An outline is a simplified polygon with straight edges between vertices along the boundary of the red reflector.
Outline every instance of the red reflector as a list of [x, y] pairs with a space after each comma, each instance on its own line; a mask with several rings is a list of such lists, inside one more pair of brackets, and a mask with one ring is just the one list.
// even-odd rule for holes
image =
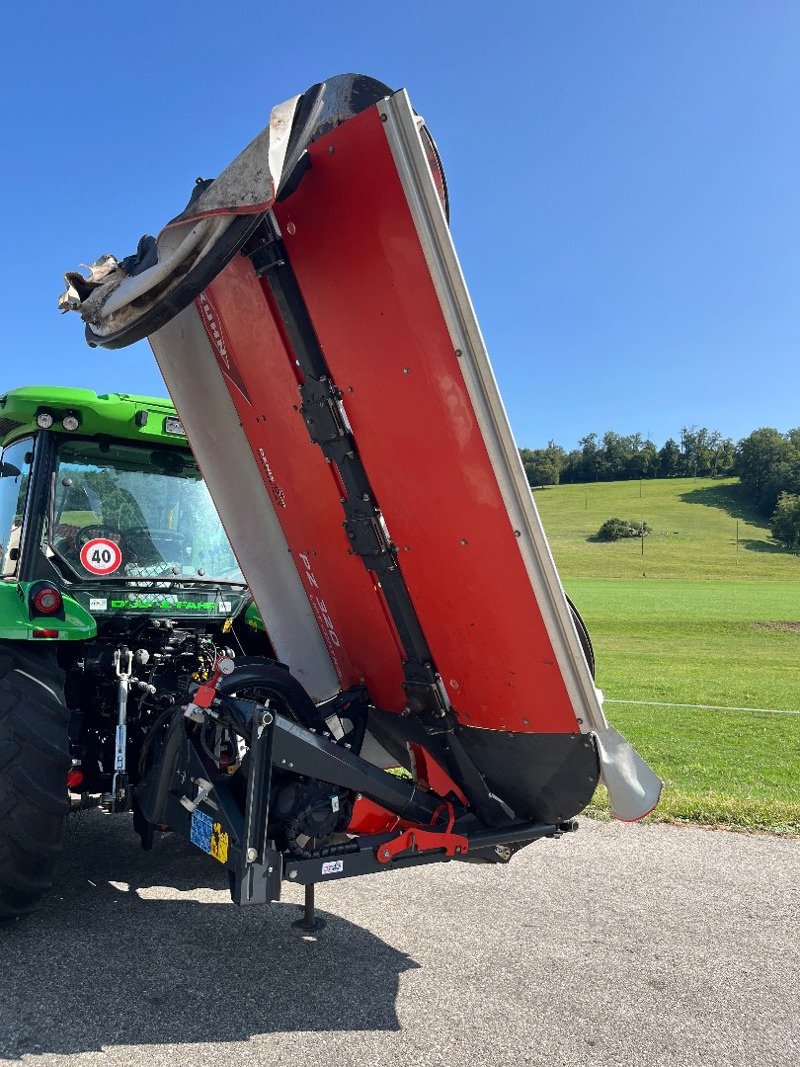
[[33, 638], [57, 638], [59, 635], [59, 631], [51, 629], [33, 629], [32, 634]]
[[55, 587], [43, 587], [38, 590], [33, 598], [33, 606], [38, 614], [49, 615], [56, 613], [61, 609], [63, 603], [61, 593]]
[[67, 789], [75, 789], [83, 783], [84, 779], [84, 773], [79, 767], [72, 768], [67, 774], [66, 781]]

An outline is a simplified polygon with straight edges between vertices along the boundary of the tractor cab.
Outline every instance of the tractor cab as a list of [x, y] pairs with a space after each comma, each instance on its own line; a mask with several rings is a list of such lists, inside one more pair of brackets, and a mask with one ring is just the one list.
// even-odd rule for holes
[[[131, 614], [232, 618], [250, 601], [245, 581], [171, 403], [157, 398], [96, 394], [86, 390], [24, 388], [8, 393], [0, 403], [0, 426], [5, 436], [0, 474], [0, 564], [5, 602], [28, 607], [32, 625], [44, 605], [69, 604], [70, 613], [53, 626], [60, 640], [86, 636], [102, 619]], [[34, 599], [44, 586], [54, 591], [49, 597]], [[6, 621], [0, 612], [0, 631]]]

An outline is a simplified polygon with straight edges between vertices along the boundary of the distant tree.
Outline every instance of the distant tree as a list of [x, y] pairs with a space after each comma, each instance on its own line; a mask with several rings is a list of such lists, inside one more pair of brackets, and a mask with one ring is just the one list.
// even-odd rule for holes
[[626, 456], [625, 472], [622, 477], [632, 479], [654, 476], [657, 470], [657, 450], [655, 444], [649, 439], [645, 440], [640, 433], [635, 433], [623, 439]]
[[528, 482], [530, 486], [558, 485], [560, 480], [561, 472], [567, 461], [567, 455], [564, 449], [551, 440], [546, 449], [519, 449]]
[[598, 446], [596, 433], [591, 433], [579, 440], [582, 456], [580, 481], [599, 481], [601, 464], [601, 454]]
[[654, 442], [650, 439], [646, 439], [643, 444], [640, 455], [642, 468], [642, 477], [656, 477], [658, 472], [658, 451]]
[[569, 452], [566, 458], [565, 464], [561, 474], [561, 483], [576, 483], [582, 481], [582, 452], [576, 449]]
[[785, 435], [773, 428], [759, 428], [739, 443], [736, 452], [736, 472], [739, 476], [746, 495], [763, 513], [769, 515], [775, 510], [780, 492], [800, 493], [800, 431], [792, 430]]
[[683, 470], [682, 465], [682, 459], [680, 447], [674, 439], [670, 438], [658, 452], [658, 472], [661, 477], [672, 477], [681, 474]]
[[720, 432], [703, 427], [682, 427], [681, 434], [680, 461], [681, 473], [696, 476], [718, 476], [729, 473], [733, 470], [735, 450], [731, 438], [724, 438]]
[[601, 477], [606, 480], [621, 480], [625, 478], [631, 454], [630, 439], [611, 431], [607, 431], [603, 436], [600, 463]]
[[773, 538], [787, 548], [796, 552], [800, 551], [800, 495], [787, 493], [780, 494], [776, 507], [771, 520], [771, 530]]
[[736, 446], [731, 438], [725, 438], [720, 441], [715, 456], [714, 468], [712, 472], [713, 475], [722, 477], [730, 475], [734, 471], [736, 456]]

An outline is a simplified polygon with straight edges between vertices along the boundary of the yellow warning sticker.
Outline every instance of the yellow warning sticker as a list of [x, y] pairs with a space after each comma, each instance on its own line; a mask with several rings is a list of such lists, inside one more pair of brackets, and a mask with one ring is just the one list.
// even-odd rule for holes
[[229, 835], [222, 828], [220, 822], [214, 822], [211, 835], [210, 852], [211, 856], [223, 864], [227, 862], [229, 846]]

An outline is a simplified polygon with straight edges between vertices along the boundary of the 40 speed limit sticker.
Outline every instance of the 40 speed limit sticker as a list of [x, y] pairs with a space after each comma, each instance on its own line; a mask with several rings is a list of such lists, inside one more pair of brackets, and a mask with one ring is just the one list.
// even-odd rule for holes
[[119, 567], [122, 561], [122, 555], [119, 545], [107, 538], [94, 538], [85, 543], [80, 552], [80, 561], [85, 570], [95, 575], [108, 575], [114, 573]]

